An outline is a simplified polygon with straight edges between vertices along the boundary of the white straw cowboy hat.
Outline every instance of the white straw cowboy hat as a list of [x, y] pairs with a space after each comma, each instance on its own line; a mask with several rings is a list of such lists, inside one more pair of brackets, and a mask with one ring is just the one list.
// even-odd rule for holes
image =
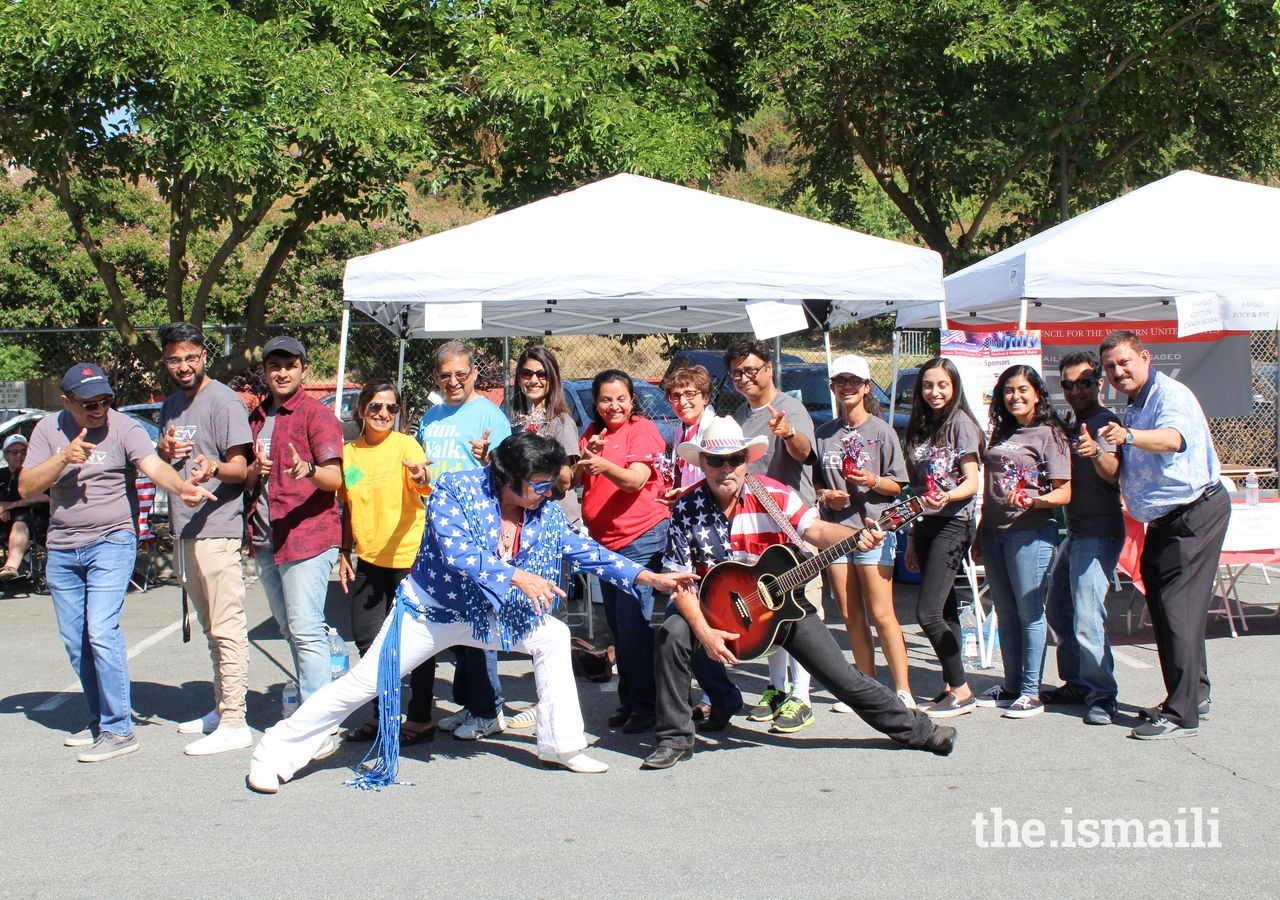
[[714, 417], [704, 432], [701, 442], [693, 441], [682, 442], [677, 449], [678, 454], [684, 461], [694, 465], [700, 465], [700, 455], [704, 453], [711, 455], [725, 456], [746, 450], [748, 463], [757, 460], [765, 454], [768, 446], [768, 438], [762, 435], [758, 435], [749, 440], [745, 439], [740, 426], [735, 420], [729, 417]]

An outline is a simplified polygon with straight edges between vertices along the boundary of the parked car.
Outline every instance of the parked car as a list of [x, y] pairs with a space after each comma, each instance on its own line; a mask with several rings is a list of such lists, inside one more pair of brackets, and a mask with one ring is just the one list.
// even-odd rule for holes
[[[829, 384], [829, 374], [826, 364], [802, 363], [785, 366], [782, 375], [782, 391], [794, 394], [799, 390], [799, 398], [804, 404], [816, 426], [832, 420], [832, 395]], [[888, 421], [889, 397], [882, 387], [872, 381], [872, 392], [881, 407], [881, 417]], [[895, 413], [892, 424], [900, 439], [904, 435], [909, 416], [909, 407], [906, 411], [900, 407]]]
[[915, 386], [920, 371], [917, 366], [900, 370], [895, 381], [894, 394], [896, 401], [896, 409], [909, 412], [913, 402]]
[[[647, 382], [636, 380], [634, 384], [636, 395], [635, 410], [653, 421], [669, 450], [684, 426], [674, 414], [668, 401], [660, 389]], [[563, 387], [566, 399], [581, 436], [592, 421], [594, 407], [591, 389], [592, 379], [564, 380]]]
[[[743, 398], [735, 389], [723, 359], [722, 350], [700, 349], [682, 349], [675, 353], [668, 367], [666, 374], [682, 366], [691, 366], [700, 365], [706, 368], [712, 380], [711, 404], [719, 415], [730, 415], [743, 403]], [[803, 360], [792, 354], [782, 353], [780, 359], [784, 370], [793, 364], [803, 364]]]
[[[11, 435], [20, 434], [28, 439], [38, 422], [50, 412], [43, 410], [27, 410], [6, 418], [0, 422], [0, 444]], [[0, 458], [0, 464], [7, 468], [7, 463]]]
[[0, 425], [15, 417], [37, 413], [43, 413], [43, 411], [35, 408], [0, 408]]
[[148, 402], [150, 403], [132, 404], [119, 407], [119, 411], [131, 414], [138, 418], [145, 419], [158, 426], [160, 421], [161, 410], [163, 405], [161, 402]]
[[[360, 424], [355, 421], [355, 406], [361, 389], [346, 389], [343, 393], [343, 409], [340, 418], [344, 441], [351, 441], [358, 437], [360, 430]], [[320, 402], [332, 409], [334, 408], [337, 400], [338, 394], [334, 392], [320, 398]]]

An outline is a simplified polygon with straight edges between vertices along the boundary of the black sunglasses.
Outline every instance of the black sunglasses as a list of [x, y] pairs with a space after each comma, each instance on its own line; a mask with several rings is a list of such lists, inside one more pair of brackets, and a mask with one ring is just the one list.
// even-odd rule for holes
[[546, 370], [534, 370], [527, 368], [522, 368], [517, 372], [521, 378], [530, 379], [537, 379], [545, 381], [549, 380], [549, 375]]
[[747, 461], [747, 455], [746, 451], [741, 451], [730, 455], [717, 455], [702, 453], [701, 458], [703, 464], [713, 468], [720, 468], [727, 465], [735, 468], [743, 464]]
[[1086, 390], [1095, 387], [1101, 380], [1099, 373], [1094, 372], [1073, 381], [1066, 379], [1060, 379], [1060, 385], [1063, 391], [1068, 391], [1076, 389]]
[[400, 404], [396, 403], [384, 403], [380, 401], [371, 401], [366, 408], [366, 415], [375, 415], [380, 413], [385, 409], [390, 415], [397, 415], [401, 410]]

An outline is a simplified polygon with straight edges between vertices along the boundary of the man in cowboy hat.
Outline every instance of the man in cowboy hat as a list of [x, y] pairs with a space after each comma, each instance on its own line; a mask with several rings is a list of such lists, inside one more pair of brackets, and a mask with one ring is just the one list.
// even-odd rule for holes
[[[767, 439], [760, 435], [746, 440], [740, 426], [728, 417], [714, 419], [700, 440], [684, 442], [677, 448], [681, 458], [702, 468], [706, 480], [676, 501], [663, 562], [665, 571], [704, 574], [717, 563], [728, 560], [753, 562], [767, 547], [787, 543], [788, 537], [755, 490], [766, 492], [797, 533], [820, 550], [857, 534], [852, 528], [821, 520], [816, 510], [802, 502], [795, 491], [767, 477], [757, 476], [760, 487], [753, 491], [747, 480], [748, 465], [764, 453]], [[906, 708], [893, 691], [849, 665], [836, 642], [807, 601], [800, 598], [805, 617], [782, 629], [779, 644], [872, 726], [899, 743], [947, 756], [956, 742], [954, 728], [934, 725], [924, 714]], [[690, 699], [691, 661], [695, 652], [727, 666], [739, 662], [727, 644], [740, 636], [713, 628], [704, 617], [696, 590], [678, 589], [673, 596], [677, 614], [668, 617], [658, 634], [655, 666], [657, 682], [657, 749], [641, 763], [644, 769], [665, 769], [692, 755], [694, 734]], [[873, 529], [864, 531], [857, 546], [867, 551], [883, 540], [883, 533]]]

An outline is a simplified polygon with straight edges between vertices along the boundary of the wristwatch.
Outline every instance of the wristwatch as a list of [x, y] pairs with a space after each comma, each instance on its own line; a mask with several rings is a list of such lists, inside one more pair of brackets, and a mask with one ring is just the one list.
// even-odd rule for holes
[[1124, 443], [1126, 446], [1133, 445], [1134, 441], [1134, 432], [1130, 429], [1126, 429], [1126, 435]]

